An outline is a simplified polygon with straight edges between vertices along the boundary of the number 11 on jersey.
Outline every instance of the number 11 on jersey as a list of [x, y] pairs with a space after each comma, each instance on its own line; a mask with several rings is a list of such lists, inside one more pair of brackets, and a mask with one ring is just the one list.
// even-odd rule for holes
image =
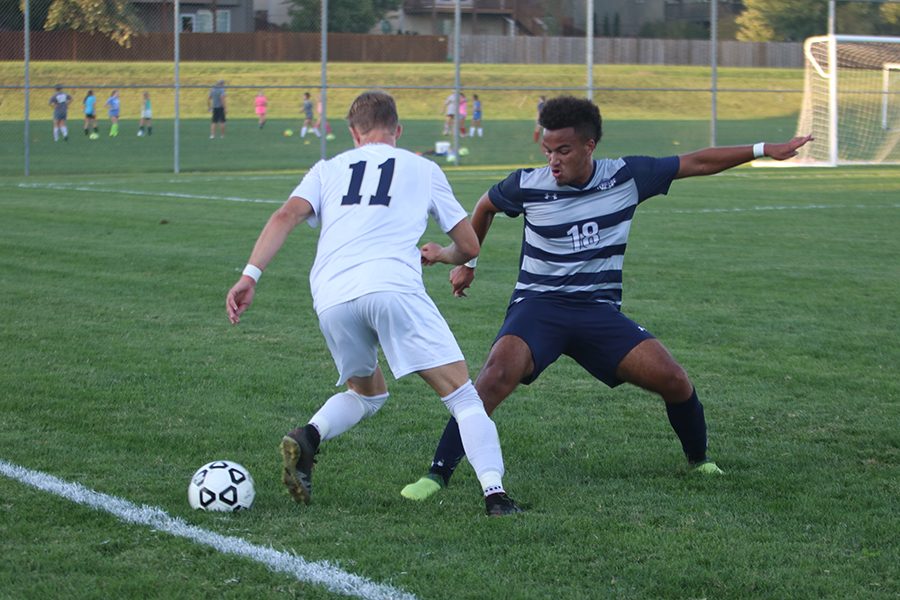
[[[369, 198], [369, 205], [375, 205], [388, 206], [391, 199], [389, 192], [394, 172], [395, 158], [389, 158], [377, 167], [381, 172], [376, 193]], [[342, 197], [341, 204], [346, 205], [360, 204], [363, 200], [360, 192], [364, 174], [367, 165], [366, 161], [360, 161], [349, 165], [351, 172], [351, 179], [347, 193]]]

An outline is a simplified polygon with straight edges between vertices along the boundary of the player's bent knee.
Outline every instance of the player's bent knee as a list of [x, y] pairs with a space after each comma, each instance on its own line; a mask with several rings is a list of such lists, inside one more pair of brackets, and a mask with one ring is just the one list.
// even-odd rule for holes
[[386, 393], [374, 396], [365, 396], [352, 390], [348, 390], [347, 393], [357, 399], [363, 407], [365, 412], [364, 418], [368, 418], [377, 413], [384, 404], [388, 398], [389, 394]]

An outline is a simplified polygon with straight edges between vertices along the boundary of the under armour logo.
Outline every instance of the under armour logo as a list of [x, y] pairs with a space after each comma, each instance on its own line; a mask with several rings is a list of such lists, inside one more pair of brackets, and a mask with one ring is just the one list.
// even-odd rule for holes
[[546, 200], [557, 200], [558, 198], [557, 194], [555, 193], [545, 193], [544, 198]]

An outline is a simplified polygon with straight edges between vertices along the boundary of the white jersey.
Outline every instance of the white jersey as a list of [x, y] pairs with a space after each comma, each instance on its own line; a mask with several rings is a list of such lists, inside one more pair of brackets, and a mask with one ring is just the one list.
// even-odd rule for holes
[[321, 225], [316, 258], [310, 273], [310, 281], [315, 310], [319, 315], [328, 308], [373, 292], [389, 291], [406, 292], [424, 292], [418, 243], [425, 230], [429, 214], [446, 234], [468, 215], [456, 199], [445, 176], [436, 163], [407, 151], [385, 144], [367, 144], [315, 164], [291, 194], [309, 201], [316, 215], [307, 222], [314, 227]]

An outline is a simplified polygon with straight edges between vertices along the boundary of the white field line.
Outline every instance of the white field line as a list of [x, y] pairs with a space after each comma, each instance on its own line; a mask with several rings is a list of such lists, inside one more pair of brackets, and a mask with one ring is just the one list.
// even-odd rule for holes
[[46, 183], [20, 183], [17, 187], [25, 189], [44, 189], [64, 191], [75, 191], [93, 193], [103, 193], [155, 197], [162, 197], [195, 200], [218, 200], [232, 202], [269, 204], [283, 204], [283, 200], [264, 199], [217, 195], [190, 194], [179, 192], [156, 192], [120, 189], [106, 189], [85, 185]]
[[170, 516], [160, 508], [143, 505], [139, 506], [123, 499], [91, 490], [77, 483], [70, 483], [48, 474], [19, 466], [0, 459], [0, 474], [43, 491], [48, 492], [94, 509], [109, 513], [128, 523], [142, 525], [210, 547], [222, 553], [240, 556], [258, 562], [274, 572], [287, 574], [299, 581], [322, 586], [333, 592], [366, 600], [416, 600], [416, 596], [394, 587], [378, 583], [342, 570], [326, 561], [310, 562], [297, 555], [250, 543], [238, 537], [221, 535], [189, 524], [179, 518]]
[[819, 204], [797, 205], [783, 205], [761, 206], [685, 209], [665, 209], [657, 211], [657, 214], [693, 214], [716, 213], [741, 213], [775, 211], [791, 211], [814, 210], [843, 209], [867, 209], [890, 208], [900, 208], [900, 203], [890, 203], [886, 204], [857, 204], [843, 205]]

